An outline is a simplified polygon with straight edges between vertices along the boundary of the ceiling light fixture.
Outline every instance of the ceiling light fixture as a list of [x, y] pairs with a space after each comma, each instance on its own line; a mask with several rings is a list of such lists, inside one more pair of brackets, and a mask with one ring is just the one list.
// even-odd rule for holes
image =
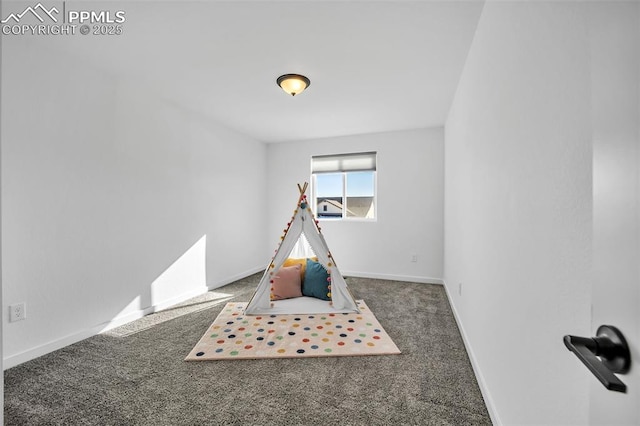
[[286, 74], [277, 78], [277, 83], [284, 91], [292, 96], [300, 93], [310, 86], [310, 81], [307, 77], [297, 74]]

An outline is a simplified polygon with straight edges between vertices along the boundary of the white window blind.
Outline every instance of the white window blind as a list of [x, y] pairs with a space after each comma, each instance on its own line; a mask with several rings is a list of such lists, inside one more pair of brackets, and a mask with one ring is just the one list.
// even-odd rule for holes
[[366, 152], [362, 153], [356, 153], [333, 155], [312, 156], [312, 173], [331, 173], [342, 172], [365, 171], [376, 171], [376, 152]]

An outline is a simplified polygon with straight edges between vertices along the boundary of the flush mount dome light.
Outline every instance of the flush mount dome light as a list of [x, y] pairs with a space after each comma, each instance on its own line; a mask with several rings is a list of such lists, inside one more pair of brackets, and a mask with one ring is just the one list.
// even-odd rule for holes
[[297, 74], [286, 74], [277, 78], [277, 83], [284, 91], [292, 96], [300, 93], [310, 86], [310, 81], [307, 77]]

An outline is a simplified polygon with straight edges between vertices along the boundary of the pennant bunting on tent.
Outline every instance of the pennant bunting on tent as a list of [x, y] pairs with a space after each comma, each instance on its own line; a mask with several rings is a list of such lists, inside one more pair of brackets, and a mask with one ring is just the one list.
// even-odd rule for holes
[[[322, 234], [319, 225], [312, 212], [305, 195], [308, 185], [305, 181], [303, 186], [297, 185], [300, 193], [294, 214], [286, 228], [274, 256], [266, 269], [256, 290], [244, 311], [244, 315], [282, 314], [359, 313], [359, 308], [337, 266]], [[283, 266], [294, 249], [305, 243], [310, 247], [315, 256], [308, 259], [297, 259], [293, 261], [309, 267], [299, 267], [305, 272], [301, 276], [301, 293], [283, 299], [274, 293], [274, 285], [284, 274]], [[316, 270], [324, 268], [326, 282], [318, 288]], [[310, 274], [314, 274], [314, 288], [310, 289], [312, 278]]]

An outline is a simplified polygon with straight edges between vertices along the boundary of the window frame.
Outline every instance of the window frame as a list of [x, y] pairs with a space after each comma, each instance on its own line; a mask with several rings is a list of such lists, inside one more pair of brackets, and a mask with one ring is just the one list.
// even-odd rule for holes
[[[312, 156], [311, 161], [311, 188], [312, 206], [313, 210], [316, 214], [316, 219], [320, 221], [341, 221], [364, 222], [376, 222], [378, 219], [378, 191], [377, 156], [377, 152], [365, 152], [363, 153], [357, 153], [339, 154], [324, 156]], [[346, 212], [348, 208], [347, 194], [348, 176], [349, 173], [366, 172], [366, 171], [373, 172], [373, 203], [374, 215], [372, 218], [362, 217], [349, 217]], [[340, 174], [342, 181], [342, 196], [344, 208], [342, 209], [341, 216], [331, 217], [321, 217], [318, 210], [317, 183], [317, 174]], [[368, 169], [341, 170], [329, 171], [324, 171], [314, 172], [314, 158], [329, 157], [334, 158], [358, 156], [358, 155], [367, 156], [373, 156], [373, 167]]]

